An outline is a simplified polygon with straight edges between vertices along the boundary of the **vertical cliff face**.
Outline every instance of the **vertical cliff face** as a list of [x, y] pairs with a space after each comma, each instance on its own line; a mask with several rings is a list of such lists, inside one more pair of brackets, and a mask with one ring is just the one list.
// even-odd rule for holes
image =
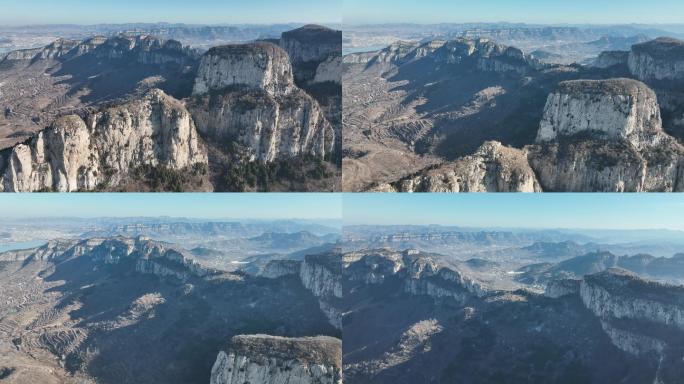
[[317, 102], [294, 84], [291, 65], [287, 53], [271, 43], [254, 43], [250, 44], [211, 48], [203, 57], [195, 83], [193, 100], [189, 104], [199, 130], [218, 139], [230, 139], [245, 147], [251, 160], [270, 162], [278, 159], [309, 155], [323, 158], [333, 150], [336, 134]]
[[684, 80], [684, 42], [680, 40], [669, 38], [659, 38], [654, 40], [639, 44], [633, 46], [628, 59], [628, 66], [630, 71], [634, 76], [643, 81], [680, 80]]
[[[580, 289], [580, 296], [587, 307], [599, 317], [605, 319], [622, 319], [641, 320], [675, 327], [684, 330], [684, 290], [680, 287], [662, 285], [658, 283], [650, 283], [640, 279], [636, 275], [620, 270], [609, 270], [608, 272], [587, 276], [582, 283]], [[650, 293], [655, 291], [659, 292], [658, 296]]]
[[286, 93], [293, 88], [293, 79], [292, 68], [286, 52], [271, 43], [259, 42], [247, 44], [221, 46], [210, 49], [202, 58], [196, 78], [193, 91], [195, 95], [207, 93], [211, 90], [219, 91], [229, 87], [242, 87], [262, 89], [272, 95]]
[[335, 132], [317, 103], [303, 91], [296, 89], [285, 95], [273, 95], [262, 90], [257, 89], [220, 93], [215, 93], [195, 97], [190, 107], [199, 130], [213, 137], [232, 139], [243, 145], [252, 160], [270, 162], [278, 159], [309, 155], [317, 157], [324, 157], [332, 151], [335, 138]]
[[210, 384], [277, 384], [286, 383], [309, 384], [342, 384], [342, 372], [341, 341], [330, 337], [287, 338], [262, 335], [234, 336], [228, 350], [220, 352], [212, 369]]
[[549, 96], [537, 137], [537, 145], [528, 147], [528, 158], [544, 190], [555, 191], [678, 191], [684, 188], [682, 181], [682, 147], [674, 139], [663, 132], [659, 106], [654, 92], [641, 82], [628, 79], [596, 80], [582, 80], [563, 82], [554, 93]]
[[610, 139], [623, 139], [628, 141], [638, 149], [645, 145], [655, 134], [662, 133], [662, 124], [656, 94], [643, 83], [627, 79], [612, 79], [610, 80], [580, 80], [563, 82], [548, 98], [537, 137], [537, 142], [545, 142], [555, 140], [561, 136], [571, 136], [582, 132], [595, 133]]
[[300, 268], [299, 275], [303, 285], [315, 295], [319, 300], [320, 309], [326, 314], [330, 323], [338, 329], [342, 329], [342, 315], [338, 308], [337, 303], [342, 297], [342, 264], [341, 255], [338, 251], [329, 253], [314, 255], [307, 255]]
[[655, 383], [678, 383], [681, 379], [681, 371], [684, 367], [681, 353], [684, 342], [684, 289], [680, 286], [673, 286], [642, 280], [637, 276], [622, 270], [612, 269], [605, 272], [585, 277], [580, 286], [579, 294], [586, 307], [600, 319], [603, 329], [616, 347], [633, 355], [652, 360], [657, 367]]
[[437, 61], [444, 62], [450, 64], [461, 64], [472, 63], [477, 70], [487, 72], [498, 72], [503, 73], [508, 72], [525, 73], [534, 69], [537, 64], [535, 60], [525, 55], [521, 50], [514, 47], [509, 47], [495, 43], [487, 39], [472, 39], [460, 38], [445, 43], [435, 50], [434, 56]]
[[115, 186], [137, 167], [145, 165], [166, 167], [179, 170], [198, 164], [207, 164], [207, 158], [190, 115], [181, 103], [158, 90], [151, 90], [140, 99], [89, 115], [84, 119], [76, 115], [65, 116], [27, 142], [6, 150], [0, 156], [0, 190], [19, 192], [50, 190], [65, 192], [94, 189], [99, 186], [108, 187]]
[[465, 303], [470, 297], [483, 295], [486, 291], [479, 282], [454, 269], [443, 266], [431, 257], [416, 250], [407, 250], [403, 252], [398, 252], [387, 250], [380, 250], [376, 251], [363, 251], [356, 253], [345, 254], [344, 259], [345, 270], [344, 271], [345, 277], [351, 281], [358, 281], [368, 284], [382, 284], [391, 279], [399, 279], [403, 291], [411, 295], [428, 296], [436, 299], [443, 298], [453, 299], [460, 303]]
[[295, 77], [299, 84], [303, 83], [332, 81], [337, 83], [341, 83], [342, 32], [316, 25], [307, 25], [297, 29], [283, 33], [279, 45], [288, 53], [295, 72]]

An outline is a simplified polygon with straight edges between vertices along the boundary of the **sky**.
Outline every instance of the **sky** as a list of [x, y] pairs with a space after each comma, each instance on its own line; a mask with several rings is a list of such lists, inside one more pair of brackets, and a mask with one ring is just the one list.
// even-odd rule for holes
[[163, 22], [197, 24], [251, 24], [304, 23], [341, 23], [341, 2], [337, 0], [1, 0], [0, 25], [54, 24], [87, 24], [143, 22]]
[[684, 230], [684, 194], [617, 194], [607, 193], [585, 194], [552, 193], [544, 194], [486, 193], [480, 194], [344, 194], [343, 199], [343, 224], [390, 225], [426, 225], [430, 224], [478, 227], [573, 229], [661, 229]]
[[344, 0], [343, 16], [345, 24], [401, 23], [405, 22], [426, 24], [448, 22], [519, 22], [543, 24], [567, 23], [572, 24], [614, 24], [637, 23], [651, 24], [658, 23], [684, 23], [684, 1], [680, 0], [506, 0], [363, 0]]
[[219, 194], [193, 193], [171, 194], [103, 193], [101, 194], [21, 194], [0, 196], [0, 211], [3, 218], [18, 218], [77, 217], [82, 218], [105, 217], [159, 217], [163, 216], [210, 219], [341, 219], [341, 195], [309, 193], [303, 194], [257, 193], [235, 194]]

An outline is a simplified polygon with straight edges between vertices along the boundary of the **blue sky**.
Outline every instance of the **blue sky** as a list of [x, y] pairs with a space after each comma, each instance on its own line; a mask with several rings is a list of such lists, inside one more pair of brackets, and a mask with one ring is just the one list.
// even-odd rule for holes
[[618, 229], [665, 229], [684, 230], [684, 194], [565, 194], [561, 193], [537, 194], [489, 194], [345, 194], [343, 198], [344, 224], [434, 224], [476, 227]]
[[399, 22], [424, 23], [457, 22], [496, 22], [500, 21], [538, 23], [594, 23], [598, 24], [617, 23], [684, 23], [684, 1], [680, 0], [507, 0], [366, 0], [344, 0], [344, 22], [353, 24], [366, 23]]
[[341, 2], [337, 0], [1, 0], [0, 24], [9, 25], [48, 24], [62, 23], [73, 24], [120, 23], [131, 22], [176, 22], [204, 24], [242, 24], [246, 23], [269, 24], [294, 22], [341, 23]]
[[341, 219], [341, 194], [319, 194], [311, 193], [301, 194], [257, 193], [235, 194], [195, 194], [191, 193], [175, 194], [155, 194], [116, 193], [112, 194], [30, 194], [0, 195], [0, 216], [14, 218], [39, 217], [154, 217], [161, 216], [218, 219], [237, 218], [266, 219]]

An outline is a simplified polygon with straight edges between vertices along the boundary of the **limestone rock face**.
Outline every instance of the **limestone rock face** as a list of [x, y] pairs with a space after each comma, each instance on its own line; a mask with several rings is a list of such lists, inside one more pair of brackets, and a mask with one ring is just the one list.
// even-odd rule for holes
[[[609, 271], [585, 277], [580, 288], [580, 295], [585, 305], [600, 318], [631, 319], [642, 320], [671, 326], [684, 330], [684, 290], [680, 287], [663, 285], [655, 283], [649, 283], [630, 273], [620, 270], [609, 270]], [[662, 295], [648, 295], [651, 290], [659, 290]]]
[[336, 57], [332, 56], [320, 64], [316, 70], [315, 76], [312, 83], [317, 83], [332, 82], [336, 83], [341, 84], [341, 78], [343, 69], [341, 56]]
[[469, 39], [462, 38], [449, 41], [435, 51], [436, 60], [452, 64], [457, 64], [469, 62], [474, 62], [478, 70], [488, 72], [513, 72], [524, 73], [535, 68], [538, 64], [535, 60], [524, 54], [520, 49], [497, 44], [487, 39]]
[[342, 265], [341, 254], [335, 251], [330, 253], [311, 255], [307, 255], [301, 266], [299, 273], [300, 279], [305, 288], [311, 291], [319, 300], [319, 305], [331, 324], [337, 328], [342, 330], [342, 315], [338, 308], [337, 303], [342, 297]]
[[657, 98], [654, 92], [643, 83], [628, 79], [612, 79], [608, 80], [580, 80], [563, 82], [548, 98], [537, 137], [537, 144], [526, 147], [530, 164], [536, 173], [543, 190], [551, 191], [597, 191], [611, 192], [634, 191], [682, 191], [682, 155], [684, 151], [675, 139], [664, 133]]
[[603, 329], [616, 347], [630, 354], [650, 359], [657, 364], [655, 383], [678, 383], [681, 379], [681, 370], [684, 364], [681, 358], [681, 338], [684, 333], [684, 289], [680, 286], [668, 285], [647, 281], [623, 270], [613, 269], [585, 277], [580, 286], [580, 296], [585, 306], [599, 318]]
[[250, 335], [248, 336], [237, 336], [232, 339], [228, 350], [220, 352], [212, 368], [210, 384], [279, 384], [286, 383], [309, 384], [342, 384], [341, 357], [341, 340], [329, 337], [287, 338], [263, 335]]
[[102, 36], [97, 36], [81, 41], [75, 40], [59, 39], [43, 48], [39, 48], [10, 52], [3, 58], [9, 61], [60, 60], [64, 61], [88, 54], [100, 59], [113, 60], [124, 59], [142, 64], [153, 65], [165, 65], [171, 63], [181, 66], [189, 65], [195, 63], [198, 56], [196, 51], [182, 46], [180, 42], [173, 40], [165, 41], [152, 36], [144, 35], [131, 36], [124, 34], [121, 34], [107, 38]]
[[397, 252], [383, 249], [383, 250], [344, 254], [345, 275], [352, 281], [361, 281], [367, 284], [382, 284], [385, 280], [398, 277], [402, 280], [403, 291], [412, 295], [427, 296], [437, 299], [444, 298], [449, 298], [461, 303], [465, 302], [469, 297], [484, 295], [486, 291], [481, 283], [452, 268], [445, 267], [431, 257], [416, 250], [407, 250], [403, 252]]
[[336, 133], [317, 102], [294, 84], [293, 76], [288, 54], [280, 48], [270, 43], [253, 43], [212, 48], [203, 57], [195, 83], [194, 94], [190, 107], [199, 130], [218, 139], [230, 139], [245, 147], [252, 161], [270, 162], [280, 159], [308, 155], [322, 158], [330, 154], [334, 149]]
[[58, 119], [52, 126], [40, 132], [26, 143], [19, 144], [0, 153], [0, 190], [18, 192], [49, 190], [64, 192], [83, 190], [92, 190], [99, 186], [116, 186], [129, 172], [142, 165], [159, 166], [180, 170], [198, 163], [207, 164], [207, 156], [200, 142], [190, 115], [181, 103], [159, 90], [151, 90], [139, 99], [89, 115], [85, 120], [77, 115], [66, 116]]
[[333, 81], [339, 83], [341, 82], [342, 32], [317, 25], [307, 25], [300, 28], [283, 33], [280, 40], [280, 45], [288, 54], [293, 65], [297, 81], [306, 83], [313, 82]]
[[634, 45], [629, 55], [628, 66], [631, 73], [637, 78], [643, 81], [668, 80], [684, 80], [684, 41], [670, 38], [659, 38], [654, 40], [639, 44]]
[[583, 132], [595, 133], [607, 138], [627, 140], [637, 148], [642, 148], [643, 140], [656, 139], [654, 135], [662, 132], [662, 123], [657, 98], [654, 92], [643, 83], [628, 79], [612, 79], [608, 80], [575, 80], [561, 83], [555, 92], [548, 97], [536, 142], [545, 142], [554, 140], [561, 136], [570, 136]]
[[629, 51], [604, 51], [599, 54], [598, 58], [594, 61], [593, 66], [600, 68], [609, 68], [614, 66], [627, 65], [629, 56]]
[[475, 154], [432, 170], [426, 171], [399, 182], [388, 188], [383, 188], [402, 192], [496, 192], [500, 191], [513, 192], [539, 192], [540, 188], [533, 171], [527, 163], [526, 155], [523, 151], [507, 147], [497, 142], [486, 142]]
[[262, 89], [272, 95], [287, 93], [292, 89], [294, 83], [292, 69], [287, 53], [274, 44], [263, 42], [222, 46], [210, 49], [202, 58], [197, 75], [193, 91], [195, 95], [204, 94], [212, 90], [216, 91], [231, 87], [242, 87]]
[[272, 94], [260, 89], [208, 94], [195, 97], [190, 107], [196, 124], [200, 131], [216, 138], [230, 138], [245, 146], [249, 152], [251, 159], [269, 162], [278, 159], [294, 157], [307, 154], [322, 158], [332, 152], [335, 139], [335, 132], [317, 102], [303, 91], [297, 88], [286, 94]]

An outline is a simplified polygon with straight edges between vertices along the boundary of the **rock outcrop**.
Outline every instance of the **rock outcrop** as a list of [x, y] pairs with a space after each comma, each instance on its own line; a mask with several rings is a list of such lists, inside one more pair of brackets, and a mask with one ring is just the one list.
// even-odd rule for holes
[[219, 91], [231, 87], [237, 88], [241, 87], [261, 89], [272, 95], [287, 93], [292, 90], [294, 82], [292, 68], [286, 52], [273, 44], [264, 42], [255, 42], [257, 43], [229, 45], [211, 48], [202, 58], [196, 78], [193, 93], [197, 95], [204, 94], [210, 91]]
[[342, 32], [317, 25], [307, 25], [300, 28], [283, 33], [280, 40], [280, 45], [288, 54], [293, 65], [295, 78], [298, 82], [305, 83], [315, 82], [316, 83], [329, 81], [341, 83], [342, 68], [341, 64], [342, 48]]
[[339, 251], [334, 251], [329, 253], [311, 255], [307, 255], [301, 265], [299, 273], [300, 279], [305, 288], [309, 290], [318, 298], [320, 308], [324, 312], [330, 323], [338, 329], [342, 329], [342, 315], [337, 304], [342, 297], [342, 257]]
[[631, 74], [642, 81], [661, 81], [684, 80], [684, 41], [671, 38], [660, 38], [643, 43], [634, 45], [629, 53], [628, 64]]
[[59, 118], [51, 127], [44, 130], [28, 141], [0, 152], [0, 191], [24, 192], [47, 190], [66, 192], [95, 189], [99, 187], [114, 187], [139, 166], [161, 166], [176, 170], [182, 170], [197, 164], [207, 164], [207, 156], [199, 138], [190, 114], [180, 102], [158, 90], [153, 89], [140, 98], [116, 107], [107, 108], [82, 118], [76, 114]]
[[604, 68], [608, 68], [616, 66], [626, 66], [628, 62], [629, 55], [629, 51], [603, 51], [599, 55], [593, 63], [593, 67]]
[[400, 65], [419, 59], [429, 58], [438, 63], [464, 65], [476, 71], [505, 73], [512, 72], [523, 74], [540, 68], [544, 65], [537, 60], [527, 55], [520, 49], [499, 44], [484, 38], [471, 39], [467, 38], [460, 38], [448, 41], [440, 40], [435, 40], [423, 43], [399, 41], [378, 52], [370, 57], [367, 53], [349, 55], [345, 56], [345, 63], [388, 63]]
[[263, 335], [244, 335], [233, 337], [227, 350], [220, 352], [213, 366], [211, 373], [210, 384], [279, 384], [286, 383], [309, 384], [342, 384], [342, 348], [340, 339], [328, 337], [287, 338]]
[[[585, 305], [597, 316], [603, 319], [622, 319], [639, 320], [671, 326], [684, 330], [684, 288], [645, 281], [633, 274], [619, 269], [612, 269], [605, 272], [585, 277], [580, 288], [580, 295]], [[653, 294], [654, 290], [657, 294]]]
[[174, 278], [181, 281], [185, 281], [195, 277], [203, 277], [215, 271], [204, 267], [181, 251], [165, 243], [156, 241], [143, 237], [133, 238], [123, 237], [101, 238], [94, 237], [83, 240], [66, 239], [62, 240], [52, 240], [39, 247], [23, 250], [0, 253], [0, 261], [63, 261], [81, 257], [87, 257], [96, 262], [104, 264], [118, 264], [128, 261], [133, 263], [135, 272], [155, 275], [162, 278]]
[[664, 133], [656, 94], [643, 83], [628, 79], [612, 79], [608, 80], [580, 80], [564, 82], [559, 85], [558, 90], [549, 96], [537, 137], [537, 145], [526, 147], [530, 164], [544, 191], [604, 191], [608, 192], [633, 191], [678, 191], [684, 188], [682, 176], [684, 172], [682, 160], [683, 148], [675, 139]]
[[471, 297], [478, 297], [483, 295], [487, 292], [481, 283], [452, 268], [444, 266], [432, 257], [417, 250], [408, 250], [401, 252], [383, 249], [379, 250], [353, 252], [344, 255], [345, 277], [351, 281], [359, 281], [365, 284], [381, 284], [390, 279], [399, 279], [404, 292], [411, 295], [428, 296], [435, 299], [446, 298], [452, 299], [459, 303], [463, 304]]
[[29, 63], [41, 60], [57, 60], [64, 61], [90, 54], [99, 59], [116, 60], [124, 59], [130, 62], [148, 65], [164, 65], [173, 64], [179, 67], [183, 67], [195, 64], [199, 56], [197, 51], [184, 46], [176, 40], [163, 40], [153, 36], [145, 35], [134, 35], [120, 34], [111, 37], [97, 36], [82, 41], [63, 39], [59, 39], [44, 47], [10, 52], [4, 56], [0, 62], [5, 61], [11, 62], [22, 61]]
[[605, 272], [585, 277], [580, 286], [580, 296], [585, 306], [600, 319], [603, 329], [616, 347], [630, 354], [652, 360], [657, 368], [654, 382], [663, 383], [676, 383], [680, 381], [684, 362], [681, 357], [681, 349], [684, 344], [684, 288], [680, 286], [668, 285], [643, 280], [635, 275], [620, 269], [612, 269]]
[[256, 43], [211, 48], [203, 57], [195, 83], [194, 94], [190, 107], [199, 130], [217, 139], [230, 139], [245, 147], [251, 161], [269, 162], [279, 159], [308, 155], [324, 158], [333, 151], [336, 134], [317, 102], [294, 84], [292, 69], [286, 52], [271, 43], [260, 42]]
[[662, 123], [656, 95], [649, 87], [638, 81], [627, 79], [611, 79], [609, 80], [578, 80], [562, 82], [554, 93], [549, 94], [537, 137], [537, 142], [546, 142], [556, 140], [561, 136], [570, 136], [585, 132], [599, 135], [609, 139], [621, 139], [629, 141], [635, 148], [640, 149], [645, 146], [657, 144], [658, 134], [662, 132]]
[[537, 192], [541, 190], [533, 170], [529, 166], [525, 152], [517, 149], [506, 147], [497, 142], [487, 142], [480, 147], [476, 153], [454, 162], [411, 176], [391, 185], [383, 185], [376, 188], [376, 191], [421, 192]]

